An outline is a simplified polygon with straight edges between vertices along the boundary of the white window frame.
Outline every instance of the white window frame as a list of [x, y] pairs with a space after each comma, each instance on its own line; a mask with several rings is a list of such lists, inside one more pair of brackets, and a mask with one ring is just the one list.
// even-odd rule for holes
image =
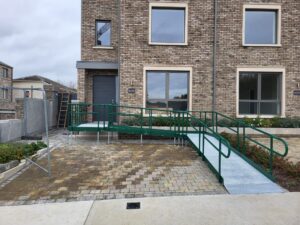
[[[154, 45], [179, 46], [184, 46], [188, 45], [188, 3], [180, 3], [162, 2], [151, 2], [153, 3], [149, 3], [149, 36], [148, 34], [149, 42], [148, 40], [149, 45]], [[153, 7], [164, 8], [184, 8], [185, 10], [185, 38], [183, 43], [172, 43], [156, 42], [152, 42], [152, 19], [152, 9]]]
[[286, 72], [285, 68], [265, 68], [255, 67], [251, 68], [247, 67], [248, 68], [242, 68], [242, 67], [237, 69], [236, 80], [236, 117], [239, 118], [243, 118], [247, 117], [248, 118], [257, 118], [258, 116], [261, 118], [271, 118], [278, 117], [278, 115], [244, 115], [239, 114], [239, 76], [241, 72], [262, 72], [260, 73], [269, 72], [280, 73], [282, 74], [281, 95], [281, 113], [280, 117], [284, 118], [285, 117], [286, 99], [286, 94], [285, 85], [286, 87], [285, 80]]
[[192, 109], [192, 90], [193, 88], [192, 83], [193, 78], [192, 71], [192, 67], [178, 66], [145, 66], [143, 70], [143, 107], [146, 108], [147, 94], [146, 92], [147, 88], [147, 81], [146, 76], [148, 71], [172, 71], [189, 72], [189, 90], [188, 107], [188, 111], [191, 111]]
[[[243, 7], [243, 20], [242, 39], [242, 45], [252, 47], [250, 46], [256, 47], [254, 46], [261, 47], [281, 47], [281, 19], [281, 5], [269, 4], [245, 4]], [[248, 9], [267, 10], [277, 10], [277, 34], [276, 32], [277, 38], [277, 43], [275, 44], [249, 44], [245, 43], [245, 32], [246, 14], [246, 10], [250, 10]]]

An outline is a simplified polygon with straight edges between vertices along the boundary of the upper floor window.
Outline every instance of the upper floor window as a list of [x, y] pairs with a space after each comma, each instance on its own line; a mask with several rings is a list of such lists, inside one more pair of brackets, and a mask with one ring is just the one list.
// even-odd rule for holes
[[177, 3], [150, 3], [150, 22], [149, 29], [150, 27], [149, 36], [150, 44], [173, 45], [187, 45], [187, 4]]
[[280, 6], [266, 5], [248, 5], [244, 7], [244, 37], [243, 44], [247, 46], [247, 45], [268, 46], [280, 45], [280, 18], [281, 20]]
[[109, 21], [97, 20], [96, 23], [96, 45], [99, 46], [110, 47], [111, 45], [111, 22]]
[[6, 78], [8, 77], [8, 69], [7, 68], [3, 68], [2, 75], [5, 79]]

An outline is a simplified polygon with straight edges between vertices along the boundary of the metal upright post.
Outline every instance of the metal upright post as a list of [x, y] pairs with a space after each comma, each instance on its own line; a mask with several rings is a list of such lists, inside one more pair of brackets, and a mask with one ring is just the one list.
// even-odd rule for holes
[[270, 174], [272, 177], [273, 171], [273, 143], [274, 145], [273, 137], [271, 137], [270, 140], [270, 150], [269, 165]]
[[51, 158], [49, 145], [49, 141], [48, 124], [48, 118], [47, 105], [47, 101], [46, 94], [45, 90], [41, 91], [43, 92], [44, 106], [45, 125], [46, 138], [47, 146], [47, 152], [48, 156], [47, 154], [48, 164], [48, 173], [50, 177], [51, 175]]
[[26, 99], [27, 101], [26, 96], [26, 90], [23, 90], [23, 113], [24, 123], [23, 121], [24, 125], [24, 130], [23, 135], [26, 136], [27, 134], [27, 108], [26, 101], [27, 103]]
[[221, 139], [219, 139], [219, 155], [218, 159], [219, 171], [219, 182], [222, 182], [222, 177], [221, 172], [222, 174], [221, 169], [222, 171], [221, 164], [221, 156], [222, 146]]

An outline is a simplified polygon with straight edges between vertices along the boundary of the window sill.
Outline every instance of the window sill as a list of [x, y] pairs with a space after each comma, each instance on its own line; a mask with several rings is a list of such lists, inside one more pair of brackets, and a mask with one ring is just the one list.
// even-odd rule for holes
[[111, 50], [115, 48], [111, 46], [110, 46], [94, 46], [93, 49], [106, 49]]
[[153, 46], [157, 45], [155, 46], [188, 46], [188, 43], [164, 43], [154, 42], [149, 42], [148, 44]]
[[235, 117], [240, 118], [247, 118], [254, 119], [258, 118], [265, 119], [269, 119], [278, 117], [280, 118], [284, 118], [287, 116], [283, 115], [238, 115]]
[[244, 44], [241, 46], [246, 47], [278, 47], [278, 48], [283, 46], [280, 44]]

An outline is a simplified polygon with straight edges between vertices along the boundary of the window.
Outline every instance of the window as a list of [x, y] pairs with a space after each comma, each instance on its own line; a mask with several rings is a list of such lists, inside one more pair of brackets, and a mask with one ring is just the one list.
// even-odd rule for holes
[[187, 45], [187, 5], [178, 3], [150, 3], [150, 23], [149, 27], [150, 29], [149, 36], [150, 44], [183, 45]]
[[111, 22], [109, 21], [102, 21], [98, 20], [100, 21], [96, 21], [96, 45], [99, 46], [103, 46], [110, 47], [111, 45]]
[[3, 99], [8, 99], [8, 89], [6, 88], [1, 88], [0, 91], [0, 98]]
[[276, 45], [280, 45], [280, 22], [281, 18], [280, 13], [280, 7], [272, 6], [259, 6], [261, 5], [253, 6], [250, 5], [245, 7], [244, 16], [244, 36], [243, 45], [269, 45], [273, 46]]
[[8, 76], [8, 69], [7, 68], [3, 68], [2, 72], [2, 76], [5, 78], [9, 77]]
[[28, 91], [25, 91], [25, 97], [28, 98], [30, 97], [30, 91], [26, 90]]
[[239, 115], [273, 115], [280, 116], [282, 113], [282, 73], [274, 72], [239, 72]]
[[188, 97], [189, 89], [189, 72], [169, 71], [147, 71], [146, 76], [146, 108], [164, 108], [172, 110], [187, 110], [189, 101], [188, 102], [189, 96]]

